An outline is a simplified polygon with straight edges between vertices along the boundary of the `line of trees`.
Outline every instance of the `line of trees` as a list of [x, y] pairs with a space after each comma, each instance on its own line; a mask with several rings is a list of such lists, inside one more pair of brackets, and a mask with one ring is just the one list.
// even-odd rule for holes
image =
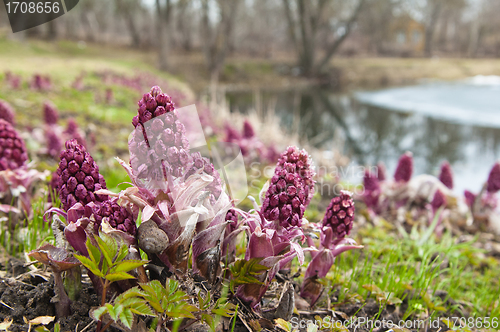
[[[227, 56], [234, 53], [260, 57], [295, 56], [301, 75], [319, 75], [326, 71], [332, 58], [337, 55], [385, 56], [458, 56], [476, 57], [481, 56], [498, 57], [500, 53], [500, 0], [247, 0], [116, 0], [110, 1], [84, 0], [71, 13], [40, 27], [29, 30], [28, 34], [43, 36], [49, 39], [66, 38], [91, 42], [127, 44], [134, 48], [156, 49], [158, 53], [158, 66], [162, 69], [168, 69], [171, 52], [203, 52], [207, 68], [212, 80], [217, 80]], [[5, 8], [0, 6], [0, 22], [7, 22]]]

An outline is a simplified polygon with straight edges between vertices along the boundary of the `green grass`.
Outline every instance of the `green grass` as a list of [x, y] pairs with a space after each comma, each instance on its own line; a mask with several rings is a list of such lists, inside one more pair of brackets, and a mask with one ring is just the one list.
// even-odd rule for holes
[[[483, 256], [484, 251], [474, 248], [473, 241], [460, 243], [457, 238], [446, 233], [438, 242], [434, 236], [421, 244], [422, 235], [416, 231], [409, 236], [402, 237], [384, 230], [377, 230], [372, 227], [364, 228], [362, 234], [364, 249], [342, 254], [338, 257], [328, 279], [330, 285], [339, 286], [341, 291], [334, 306], [351, 301], [363, 301], [369, 296], [374, 297], [382, 304], [396, 304], [403, 300], [406, 305], [403, 318], [415, 317], [424, 312], [430, 317], [462, 316], [461, 307], [476, 317], [500, 317], [500, 304], [498, 300], [500, 295], [500, 272], [497, 259]], [[448, 293], [444, 300], [435, 295], [437, 291]], [[449, 298], [455, 301], [445, 301]]]

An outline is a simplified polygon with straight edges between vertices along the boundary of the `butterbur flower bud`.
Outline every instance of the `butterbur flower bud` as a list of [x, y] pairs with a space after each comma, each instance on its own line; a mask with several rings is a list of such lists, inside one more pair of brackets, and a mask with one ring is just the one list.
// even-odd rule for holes
[[314, 181], [312, 178], [314, 174], [310, 162], [309, 156], [304, 150], [299, 151], [297, 147], [289, 147], [280, 157], [262, 206], [261, 211], [262, 215], [268, 220], [273, 221], [278, 221], [282, 227], [301, 226], [303, 216], [304, 212], [310, 201], [314, 190]]
[[213, 177], [213, 181], [204, 189], [211, 192], [210, 199], [213, 204], [220, 195], [222, 191], [222, 182], [220, 176], [218, 172], [208, 158], [202, 157], [201, 153], [197, 152], [192, 154], [191, 156], [180, 156], [180, 158], [192, 158], [192, 165], [186, 172], [183, 179], [186, 179], [197, 171], [201, 170], [205, 173]]
[[313, 178], [315, 174], [310, 157], [305, 150], [300, 150], [295, 146], [291, 146], [287, 148], [286, 152], [282, 153], [278, 161], [277, 169], [285, 169], [290, 172], [294, 172], [300, 176], [304, 183], [304, 188], [306, 192], [306, 201], [305, 206], [307, 207], [311, 200], [314, 193], [314, 189], [315, 181]]
[[225, 219], [225, 221], [231, 221], [231, 222], [228, 226], [229, 230], [232, 231], [236, 228], [238, 220], [238, 217], [235, 210], [234, 209], [230, 209], [227, 213]]
[[16, 130], [12, 126], [12, 125], [3, 119], [0, 119], [0, 171], [9, 169], [13, 170], [18, 168], [24, 165], [28, 158], [28, 156], [24, 140], [20, 137]]
[[52, 158], [56, 158], [60, 153], [62, 148], [62, 143], [60, 138], [55, 132], [51, 130], [47, 130], [46, 132], [47, 148], [47, 152]]
[[468, 190], [465, 190], [464, 193], [465, 200], [467, 205], [472, 209], [474, 202], [476, 198], [476, 194], [475, 194]]
[[228, 142], [236, 142], [240, 140], [240, 135], [237, 130], [234, 129], [231, 125], [227, 124], [225, 126], [225, 132], [226, 136], [225, 141]]
[[489, 174], [489, 176], [487, 182], [487, 191], [490, 193], [494, 193], [500, 190], [500, 162], [496, 162], [492, 168]]
[[376, 209], [378, 204], [381, 190], [380, 186], [379, 179], [376, 174], [373, 174], [366, 169], [363, 180], [364, 190], [363, 199], [368, 208]]
[[438, 188], [435, 193], [433, 199], [431, 203], [432, 208], [434, 213], [441, 207], [446, 205], [446, 201], [447, 201], [446, 197]]
[[186, 137], [186, 129], [178, 119], [174, 104], [169, 96], [163, 93], [158, 86], [154, 86], [150, 93], [144, 94], [143, 98], [138, 102], [138, 115], [133, 118], [133, 125], [137, 128], [129, 144], [131, 155], [131, 166], [141, 178], [147, 178], [160, 181], [167, 172], [179, 178], [189, 165], [189, 143]]
[[[157, 107], [162, 107], [166, 111], [165, 113], [174, 111], [174, 104], [171, 98], [167, 95], [163, 93], [161, 89], [157, 86], [153, 86], [150, 93], [144, 94], [142, 99], [138, 103], [139, 108], [137, 118], [139, 123], [143, 125], [148, 121], [154, 117], [158, 116], [158, 112], [155, 116], [155, 112], [157, 109]], [[138, 124], [134, 124], [135, 128]]]
[[406, 152], [400, 157], [395, 173], [394, 178], [396, 182], [407, 182], [411, 179], [413, 170], [413, 156], [411, 152]]
[[323, 221], [323, 227], [330, 227], [333, 232], [333, 239], [343, 239], [349, 234], [352, 229], [355, 209], [352, 197], [352, 193], [342, 190], [339, 196], [332, 199], [326, 211]]
[[244, 122], [243, 127], [243, 137], [249, 139], [249, 138], [253, 138], [255, 136], [255, 132], [250, 122], [246, 119]]
[[381, 162], [377, 164], [377, 176], [379, 181], [385, 181], [387, 177], [386, 176], [386, 168], [384, 164], [384, 163]]
[[14, 125], [14, 120], [15, 114], [14, 110], [11, 106], [10, 104], [5, 101], [0, 99], [0, 119], [3, 119], [9, 123], [13, 125]]
[[371, 173], [367, 170], [365, 170], [363, 181], [363, 183], [365, 191], [370, 191], [370, 192], [379, 190], [380, 188], [379, 180], [377, 176]]
[[69, 138], [70, 139], [76, 139], [78, 144], [85, 146], [86, 146], [86, 142], [84, 138], [80, 132], [78, 125], [74, 119], [70, 118], [68, 121], [66, 129], [64, 132]]
[[73, 139], [66, 142], [66, 149], [61, 152], [60, 157], [61, 160], [57, 172], [61, 181], [58, 190], [63, 209], [66, 211], [79, 201], [83, 205], [93, 202], [99, 202], [107, 199], [107, 196], [95, 195], [94, 192], [100, 189], [106, 189], [106, 184], [104, 178], [99, 172], [99, 168], [91, 156], [82, 145], [78, 144], [76, 140]]
[[446, 161], [444, 161], [441, 166], [441, 170], [439, 175], [439, 179], [444, 185], [450, 189], [453, 189], [453, 173], [451, 167], [451, 165]]
[[43, 111], [44, 121], [47, 125], [56, 125], [59, 118], [58, 112], [56, 108], [53, 104], [49, 102], [45, 102], [43, 107]]
[[98, 203], [94, 204], [92, 208], [93, 215], [95, 220], [94, 227], [96, 234], [102, 222], [103, 218], [107, 218], [109, 225], [114, 228], [130, 234], [135, 235], [137, 230], [136, 225], [134, 218], [131, 213], [128, 212], [127, 209], [119, 205], [116, 201], [116, 199], [111, 199]]

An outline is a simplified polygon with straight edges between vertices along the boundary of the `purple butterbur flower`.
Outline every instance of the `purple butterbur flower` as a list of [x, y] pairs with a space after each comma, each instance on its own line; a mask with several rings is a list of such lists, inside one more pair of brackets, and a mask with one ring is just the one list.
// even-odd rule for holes
[[446, 161], [444, 161], [441, 166], [441, 170], [439, 175], [439, 179], [444, 185], [450, 189], [453, 189], [453, 172], [450, 164]]
[[312, 307], [322, 294], [322, 286], [318, 281], [319, 278], [324, 278], [332, 266], [336, 256], [345, 251], [364, 247], [356, 245], [355, 241], [345, 237], [351, 232], [354, 215], [354, 204], [351, 193], [346, 191], [341, 191], [340, 196], [333, 198], [325, 214], [321, 228], [319, 251], [314, 254], [312, 260], [307, 268], [301, 290], [301, 296], [309, 299]]
[[61, 181], [61, 185], [58, 191], [63, 208], [66, 212], [75, 204], [79, 202], [85, 205], [91, 202], [99, 202], [107, 199], [107, 196], [98, 195], [94, 194], [95, 191], [106, 188], [106, 183], [103, 177], [99, 172], [99, 168], [92, 157], [80, 143], [79, 145], [75, 139], [66, 142], [65, 149], [60, 154], [60, 160], [59, 167], [57, 171]]
[[61, 138], [57, 135], [55, 131], [54, 131], [49, 128], [50, 129], [46, 130], [46, 134], [47, 154], [53, 158], [57, 158], [59, 155], [62, 149], [62, 143]]
[[335, 238], [342, 239], [349, 234], [353, 226], [354, 212], [355, 212], [354, 203], [352, 199], [352, 195], [350, 192], [342, 190], [340, 196], [333, 198], [330, 203], [326, 211], [323, 221], [323, 227], [327, 226], [331, 228], [333, 232]]
[[367, 170], [365, 170], [364, 179], [363, 177], [364, 192], [362, 196], [365, 203], [367, 207], [375, 210], [378, 208], [379, 198], [381, 193], [381, 189], [379, 179], [376, 175], [371, 173]]
[[225, 138], [225, 142], [237, 142], [241, 139], [240, 135], [237, 130], [233, 128], [230, 124], [226, 124], [225, 127], [225, 132], [226, 136]]
[[494, 193], [500, 190], [500, 162], [496, 162], [492, 168], [489, 174], [487, 182], [487, 186], [486, 190], [490, 193]]
[[[92, 210], [92, 214], [94, 218], [94, 229], [97, 234], [100, 226], [103, 219], [106, 219], [110, 226], [113, 228], [132, 235], [136, 235], [136, 225], [135, 220], [133, 216], [126, 208], [121, 206], [117, 203], [118, 199], [114, 198], [97, 203], [91, 205]], [[91, 187], [90, 183], [88, 187]]]
[[236, 209], [232, 208], [226, 213], [225, 221], [228, 222], [224, 235], [224, 240], [222, 246], [222, 258], [225, 260], [227, 256], [227, 261], [230, 263], [234, 261], [236, 257], [236, 243], [237, 235], [241, 233], [246, 227], [242, 226], [243, 220], [239, 221], [238, 215]]
[[56, 125], [58, 121], [59, 117], [59, 115], [55, 105], [49, 102], [45, 102], [43, 108], [43, 116], [45, 124], [49, 125]]
[[387, 177], [386, 176], [386, 168], [384, 164], [385, 163], [379, 162], [377, 165], [377, 176], [379, 181], [385, 181]]
[[300, 151], [295, 147], [289, 147], [286, 151], [282, 153], [277, 164], [274, 175], [271, 179], [269, 187], [267, 191], [260, 211], [265, 218], [270, 221], [278, 221], [280, 226], [285, 227], [301, 226], [304, 212], [312, 197], [314, 190], [314, 182], [313, 178], [314, 174], [308, 154], [304, 150]]
[[10, 104], [5, 101], [0, 99], [0, 119], [3, 119], [9, 123], [13, 125], [15, 124], [14, 117], [15, 119], [15, 114], [14, 110], [11, 106]]
[[245, 119], [243, 126], [243, 137], [249, 139], [254, 137], [255, 136], [255, 132], [252, 125], [248, 120], [249, 119]]
[[407, 182], [411, 179], [413, 171], [413, 156], [411, 152], [406, 152], [400, 157], [395, 173], [394, 178], [396, 182], [402, 182], [406, 183]]
[[69, 139], [76, 139], [78, 143], [79, 144], [85, 147], [86, 145], [86, 141], [81, 132], [76, 121], [72, 118], [71, 117], [68, 121], [67, 126], [64, 132], [64, 133], [68, 138]]
[[189, 143], [186, 137], [186, 131], [184, 126], [178, 119], [174, 104], [169, 96], [161, 92], [160, 88], [156, 86], [152, 88], [150, 93], [145, 94], [139, 102], [138, 115], [134, 117], [133, 123], [136, 128], [129, 143], [129, 147], [131, 155], [130, 160], [132, 168], [140, 178], [148, 179], [153, 185], [165, 190], [164, 182], [168, 173], [176, 177], [180, 177], [184, 173], [191, 162], [189, 150]]
[[247, 215], [246, 217], [250, 232], [248, 247], [245, 254], [246, 261], [257, 258], [261, 260], [258, 264], [268, 267], [268, 271], [255, 277], [264, 284], [247, 284], [239, 286], [237, 290], [236, 295], [251, 306], [258, 309], [260, 306], [260, 300], [265, 293], [270, 283], [278, 271], [283, 268], [297, 256], [299, 264], [303, 265], [304, 259], [303, 248], [294, 240], [299, 239], [304, 239], [304, 235], [301, 229], [298, 227], [288, 229], [284, 228], [275, 229], [266, 227], [262, 228], [262, 224], [260, 218]]
[[447, 201], [446, 197], [442, 191], [438, 189], [435, 193], [432, 200], [431, 204], [433, 212], [434, 213], [441, 207], [446, 206], [446, 201]]
[[51, 87], [51, 81], [49, 76], [43, 76], [39, 74], [35, 74], [32, 79], [31, 84], [31, 88], [34, 90], [39, 90], [41, 91], [45, 90], [49, 90]]
[[28, 158], [28, 156], [24, 140], [20, 137], [16, 130], [13, 128], [11, 124], [3, 119], [0, 119], [0, 171], [9, 169], [13, 170], [19, 168], [25, 164]]
[[477, 195], [468, 190], [465, 190], [464, 192], [464, 196], [466, 204], [468, 205], [471, 210], [473, 206]]

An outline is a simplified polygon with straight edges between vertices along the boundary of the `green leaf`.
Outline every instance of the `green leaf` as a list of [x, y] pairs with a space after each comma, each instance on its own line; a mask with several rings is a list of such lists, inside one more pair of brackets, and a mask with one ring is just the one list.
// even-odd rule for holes
[[50, 330], [49, 330], [44, 326], [40, 326], [38, 327], [33, 331], [38, 332], [50, 332]]
[[133, 324], [134, 316], [131, 310], [127, 308], [124, 308], [122, 312], [119, 315], [119, 317], [122, 322], [126, 327], [131, 328], [132, 324]]
[[118, 321], [119, 316], [122, 312], [124, 308], [123, 307], [123, 306], [119, 304], [115, 306], [113, 306], [109, 303], [106, 303], [105, 305], [111, 318], [116, 322]]
[[122, 246], [121, 244], [119, 251], [115, 260], [117, 262], [119, 262], [125, 259], [125, 258], [128, 254], [129, 253], [128, 248], [124, 243]]
[[129, 307], [132, 312], [137, 314], [140, 315], [153, 316], [153, 317], [157, 315], [151, 310], [151, 309], [148, 305], [142, 302], [137, 302], [135, 303], [131, 303]]
[[104, 315], [107, 311], [107, 307], [105, 306], [103, 306], [93, 311], [93, 315], [96, 320], [101, 320], [102, 315]]
[[127, 261], [122, 261], [116, 264], [111, 270], [111, 272], [126, 272], [130, 271], [147, 263], [148, 263], [148, 261], [138, 260], [125, 260]]
[[130, 298], [141, 297], [147, 296], [146, 295], [146, 293], [139, 289], [140, 288], [136, 286], [127, 290], [127, 291], [121, 294], [115, 299], [115, 303], [120, 303]]
[[102, 256], [100, 251], [99, 248], [93, 245], [90, 239], [90, 237], [87, 237], [86, 246], [89, 254], [89, 258], [93, 261], [96, 262], [96, 265], [99, 265], [101, 260], [101, 256]]
[[[107, 241], [104, 239], [106, 235], [103, 234], [105, 233], [100, 233], [99, 237], [95, 236], [99, 247], [109, 267], [113, 265], [113, 259], [115, 254], [117, 250], [112, 251], [112, 245], [109, 243], [112, 241]], [[117, 247], [116, 242], [115, 243], [115, 247]]]
[[112, 282], [129, 279], [133, 279], [135, 278], [131, 275], [127, 273], [123, 272], [119, 272], [115, 273], [112, 273], [105, 275], [105, 278], [111, 282]]
[[78, 259], [84, 266], [94, 274], [99, 277], [103, 278], [105, 276], [104, 275], [98, 267], [95, 262], [88, 258], [84, 256], [75, 254], [74, 257]]
[[58, 321], [56, 324], [55, 322], [54, 328], [54, 332], [60, 332], [60, 324]]
[[174, 293], [177, 290], [178, 286], [178, 282], [176, 280], [170, 279], [168, 281], [169, 295]]

